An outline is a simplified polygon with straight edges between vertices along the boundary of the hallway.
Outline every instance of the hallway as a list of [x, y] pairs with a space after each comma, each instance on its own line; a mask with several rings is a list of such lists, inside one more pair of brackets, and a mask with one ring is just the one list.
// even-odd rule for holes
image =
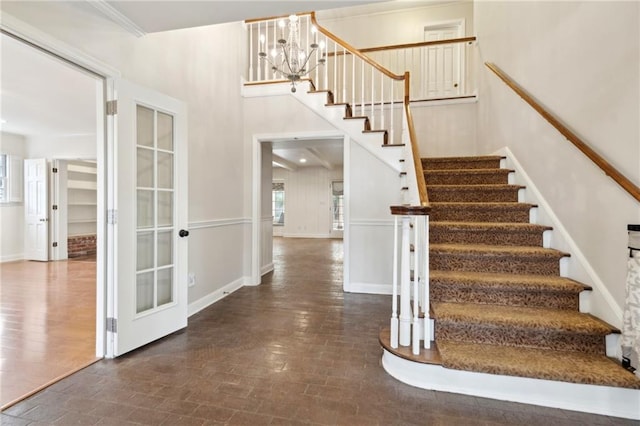
[[599, 425], [630, 424], [634, 422], [605, 417], [412, 388], [393, 379], [380, 367], [381, 349], [377, 341], [380, 329], [388, 324], [391, 303], [389, 296], [346, 294], [342, 291], [342, 240], [275, 238], [274, 243], [274, 272], [265, 276], [259, 287], [244, 287], [190, 318], [188, 328], [115, 360], [103, 360], [88, 367], [5, 411], [0, 418], [2, 425], [53, 424], [73, 424], [232, 425], [303, 424], [340, 425], [514, 425]]

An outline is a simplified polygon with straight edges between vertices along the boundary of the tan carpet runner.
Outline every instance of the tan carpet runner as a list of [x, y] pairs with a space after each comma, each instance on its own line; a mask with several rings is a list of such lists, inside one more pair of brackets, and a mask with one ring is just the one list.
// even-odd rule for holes
[[432, 308], [435, 325], [436, 340], [443, 366], [461, 370], [589, 384], [640, 389], [640, 380], [605, 355], [605, 335], [620, 332], [602, 320], [579, 312], [579, 293], [591, 289], [571, 279], [560, 277], [559, 262], [569, 254], [542, 247], [542, 234], [551, 227], [529, 224], [529, 212], [534, 205], [518, 202], [518, 193], [523, 187], [507, 183], [510, 170], [500, 169], [500, 156], [441, 158], [422, 159], [432, 210], [430, 218], [430, 274]]

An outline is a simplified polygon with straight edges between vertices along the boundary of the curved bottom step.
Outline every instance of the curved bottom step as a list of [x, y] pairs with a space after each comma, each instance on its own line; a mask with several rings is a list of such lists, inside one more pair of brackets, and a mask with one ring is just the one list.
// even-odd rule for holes
[[383, 349], [382, 365], [386, 372], [401, 382], [424, 389], [448, 392], [494, 399], [563, 409], [636, 420], [640, 420], [640, 413], [637, 408], [637, 402], [640, 397], [640, 390], [625, 388], [579, 384], [521, 377], [507, 376], [450, 369], [440, 365], [421, 363], [408, 360]]

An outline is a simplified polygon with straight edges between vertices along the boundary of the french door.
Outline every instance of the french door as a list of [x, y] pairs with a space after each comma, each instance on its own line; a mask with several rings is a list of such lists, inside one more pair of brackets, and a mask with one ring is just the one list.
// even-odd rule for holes
[[112, 185], [115, 189], [111, 197], [114, 208], [108, 212], [114, 263], [113, 268], [113, 294], [108, 299], [108, 311], [114, 316], [107, 318], [107, 356], [118, 356], [187, 326], [187, 262], [188, 258], [187, 229], [187, 184], [186, 106], [183, 102], [120, 79], [116, 83], [117, 111], [114, 119], [116, 127], [113, 156], [115, 174]]

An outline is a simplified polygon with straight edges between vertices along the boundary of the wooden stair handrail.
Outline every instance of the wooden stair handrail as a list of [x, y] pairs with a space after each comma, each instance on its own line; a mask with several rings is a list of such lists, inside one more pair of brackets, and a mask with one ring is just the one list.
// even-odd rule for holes
[[333, 34], [319, 24], [315, 16], [315, 12], [310, 12], [311, 21], [317, 30], [358, 57], [390, 78], [399, 81], [404, 79], [404, 75], [398, 75], [393, 73], [378, 63], [362, 53], [357, 49]]
[[417, 139], [410, 109], [410, 74], [407, 70], [403, 75], [396, 75], [343, 40], [333, 34], [319, 24], [315, 16], [315, 12], [311, 12], [311, 21], [317, 30], [359, 58], [390, 78], [400, 81], [404, 80], [404, 100], [405, 112], [409, 133], [417, 180], [419, 197], [421, 206], [429, 206], [425, 179], [423, 171], [417, 143]]
[[638, 201], [640, 201], [640, 188], [620, 172], [612, 165], [588, 145], [565, 125], [560, 120], [547, 110], [539, 103], [524, 89], [503, 71], [493, 63], [486, 62], [485, 65], [492, 71], [515, 92], [575, 146], [602, 170], [606, 175], [610, 177], [629, 194]]
[[[362, 53], [366, 53], [382, 51], [395, 50], [414, 48], [446, 44], [454, 44], [459, 43], [472, 42], [476, 40], [476, 36], [470, 36], [461, 38], [426, 41], [413, 43], [401, 44], [378, 46], [366, 48], [359, 48], [358, 50]], [[337, 55], [342, 55], [342, 52], [338, 52]], [[333, 53], [328, 53], [330, 57]]]

